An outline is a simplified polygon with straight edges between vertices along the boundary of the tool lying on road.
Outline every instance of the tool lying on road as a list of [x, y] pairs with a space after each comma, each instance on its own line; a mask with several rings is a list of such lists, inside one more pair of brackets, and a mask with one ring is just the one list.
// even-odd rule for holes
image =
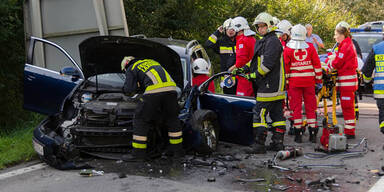
[[104, 175], [104, 171], [98, 171], [90, 169], [82, 169], [79, 174], [82, 176], [86, 176], [90, 177], [95, 176], [100, 176]]

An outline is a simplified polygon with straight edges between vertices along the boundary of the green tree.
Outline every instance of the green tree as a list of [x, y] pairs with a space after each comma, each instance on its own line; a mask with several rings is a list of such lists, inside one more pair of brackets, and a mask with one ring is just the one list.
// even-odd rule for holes
[[28, 115], [22, 108], [22, 80], [24, 61], [24, 34], [22, 0], [0, 0], [0, 7], [0, 54], [1, 58], [0, 67], [0, 91], [1, 95], [0, 100], [0, 129], [6, 127], [10, 127]]

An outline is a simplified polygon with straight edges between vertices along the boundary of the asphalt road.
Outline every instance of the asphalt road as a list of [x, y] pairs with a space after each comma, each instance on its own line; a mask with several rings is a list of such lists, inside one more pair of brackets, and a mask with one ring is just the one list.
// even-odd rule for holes
[[[378, 112], [374, 99], [365, 97], [360, 103], [360, 118], [357, 123], [357, 139], [347, 141], [351, 144], [358, 143], [364, 136], [368, 141], [368, 152], [362, 156], [348, 159], [341, 161], [339, 156], [318, 160], [308, 159], [303, 156], [278, 162], [280, 166], [292, 169], [288, 171], [265, 168], [264, 162], [273, 158], [275, 153], [269, 152], [265, 155], [246, 155], [241, 151], [247, 147], [224, 143], [219, 146], [219, 153], [210, 158], [204, 158], [189, 156], [186, 163], [174, 162], [167, 160], [158, 160], [154, 162], [134, 164], [117, 161], [96, 159], [89, 162], [96, 170], [102, 170], [106, 173], [100, 176], [84, 177], [79, 175], [80, 170], [62, 171], [54, 169], [48, 166], [40, 165], [40, 162], [32, 162], [0, 171], [0, 192], [21, 192], [30, 191], [34, 192], [55, 191], [76, 191], [87, 192], [110, 191], [162, 191], [167, 192], [198, 191], [281, 191], [287, 187], [286, 191], [316, 191], [323, 190], [356, 192], [369, 190], [380, 178], [375, 171], [384, 172], [381, 168], [384, 164], [383, 139], [384, 135], [379, 132], [378, 125]], [[313, 152], [316, 145], [308, 142], [308, 132], [304, 137], [304, 143], [300, 144], [293, 143], [293, 136], [286, 136], [285, 144], [303, 148], [305, 153]], [[316, 180], [323, 180], [328, 177], [335, 177], [335, 182], [325, 186], [320, 183], [316, 184]], [[298, 165], [330, 165], [344, 165], [340, 167], [315, 167], [299, 168]], [[362, 150], [361, 146], [353, 150]], [[264, 179], [264, 181], [258, 181], [254, 179]], [[213, 161], [217, 166], [211, 166]], [[210, 183], [208, 179], [215, 180]], [[343, 121], [339, 117], [339, 123]]]

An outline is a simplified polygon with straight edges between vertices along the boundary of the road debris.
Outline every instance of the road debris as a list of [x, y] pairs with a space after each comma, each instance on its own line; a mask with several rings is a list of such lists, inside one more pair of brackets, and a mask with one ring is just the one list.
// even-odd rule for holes
[[209, 182], [215, 182], [216, 180], [216, 178], [214, 177], [210, 177], [206, 180]]
[[308, 180], [304, 183], [306, 183], [307, 187], [320, 189], [327, 190], [331, 190], [333, 186], [334, 187], [340, 187], [340, 185], [338, 184], [336, 184], [336, 176], [330, 176], [332, 177], [327, 177], [323, 179], [312, 180]]
[[277, 184], [269, 186], [273, 189], [282, 190], [280, 191], [285, 191], [293, 187], [291, 186]]
[[239, 182], [258, 182], [267, 181], [263, 178], [259, 178], [249, 179], [237, 177], [235, 177], [235, 180]]
[[79, 174], [82, 176], [92, 177], [93, 176], [100, 176], [104, 175], [104, 171], [99, 171], [91, 169], [82, 169]]

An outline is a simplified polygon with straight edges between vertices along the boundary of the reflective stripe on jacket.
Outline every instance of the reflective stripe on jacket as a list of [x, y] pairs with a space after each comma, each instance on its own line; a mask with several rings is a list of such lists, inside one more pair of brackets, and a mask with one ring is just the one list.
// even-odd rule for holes
[[296, 87], [306, 87], [313, 86], [317, 83], [322, 83], [322, 72], [319, 57], [314, 46], [310, 43], [306, 43], [310, 46], [305, 49], [294, 49], [287, 47], [284, 50], [284, 58], [286, 77], [289, 83], [289, 86]]
[[273, 31], [264, 36], [261, 40], [257, 41], [255, 47], [255, 54], [252, 60], [250, 68], [251, 73], [255, 71], [257, 80], [253, 81], [254, 86], [257, 86], [257, 95], [256, 100], [264, 102], [280, 100], [285, 98], [285, 77], [283, 57], [283, 48], [279, 40]]
[[375, 70], [373, 89], [374, 89], [374, 98], [380, 99], [384, 99], [384, 42], [380, 42], [380, 43], [374, 45], [372, 51], [370, 52], [362, 69], [364, 80], [369, 81], [371, 78], [374, 69], [374, 72]]
[[236, 40], [232, 40], [226, 35], [222, 35], [218, 30], [211, 34], [210, 36], [206, 42], [205, 45], [208, 49], [209, 48], [213, 49], [215, 53], [220, 55], [220, 69], [223, 73], [223, 71], [228, 71], [229, 68], [235, 64], [236, 58]]
[[135, 59], [130, 62], [131, 65], [127, 68], [126, 73], [126, 79], [124, 85], [124, 92], [128, 93], [143, 92], [146, 94], [163, 92], [170, 91], [176, 91], [176, 84], [168, 73], [159, 63], [155, 61], [150, 59], [146, 59], [140, 60]]
[[351, 39], [351, 38], [347, 37], [342, 41], [338, 47], [338, 51], [336, 52], [336, 56], [332, 63], [332, 67], [337, 70], [338, 75], [337, 77], [337, 81], [336, 85], [340, 91], [356, 91], [357, 89], [357, 83], [358, 85], [356, 70], [358, 66], [357, 60], [357, 56], [355, 48]]

